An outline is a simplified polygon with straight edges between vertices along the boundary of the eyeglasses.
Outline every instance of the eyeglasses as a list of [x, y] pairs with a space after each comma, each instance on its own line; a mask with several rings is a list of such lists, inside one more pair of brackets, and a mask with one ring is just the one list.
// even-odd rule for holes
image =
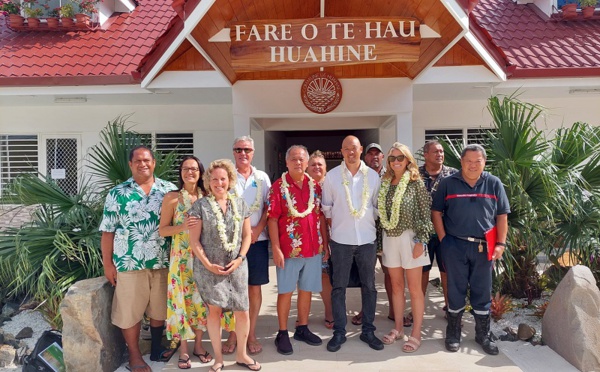
[[405, 155], [401, 155], [395, 156], [390, 155], [389, 157], [388, 155], [388, 162], [392, 163], [392, 162], [396, 161], [401, 162], [405, 160]]
[[182, 172], [186, 173], [189, 172], [197, 173], [199, 170], [199, 168], [195, 167], [183, 167], [182, 170]]
[[233, 150], [234, 152], [239, 154], [243, 152], [247, 154], [248, 154], [254, 151], [254, 149], [248, 148], [234, 148]]

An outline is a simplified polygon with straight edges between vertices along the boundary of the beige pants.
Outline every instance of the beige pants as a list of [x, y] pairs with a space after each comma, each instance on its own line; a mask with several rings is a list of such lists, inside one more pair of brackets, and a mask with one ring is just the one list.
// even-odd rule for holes
[[132, 327], [142, 320], [144, 313], [150, 318], [156, 320], [165, 320], [167, 316], [167, 292], [168, 268], [152, 270], [148, 269], [123, 272], [117, 272], [117, 282], [113, 299], [111, 318], [114, 325], [122, 329], [127, 329]]

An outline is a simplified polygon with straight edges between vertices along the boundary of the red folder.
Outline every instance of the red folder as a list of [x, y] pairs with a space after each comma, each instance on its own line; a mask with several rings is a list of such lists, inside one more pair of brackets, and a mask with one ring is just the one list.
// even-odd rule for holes
[[488, 230], [485, 234], [485, 239], [487, 243], [487, 246], [488, 260], [492, 260], [497, 240], [497, 227], [495, 226]]

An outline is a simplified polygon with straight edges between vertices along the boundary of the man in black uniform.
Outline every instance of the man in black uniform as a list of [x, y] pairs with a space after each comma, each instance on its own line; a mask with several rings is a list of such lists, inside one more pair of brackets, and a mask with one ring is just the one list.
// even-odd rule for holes
[[[508, 199], [501, 181], [496, 177], [484, 171], [486, 156], [484, 148], [479, 145], [467, 145], [461, 155], [461, 171], [441, 180], [433, 199], [432, 208], [432, 218], [435, 230], [441, 242], [441, 248], [448, 278], [448, 298], [449, 302], [447, 314], [448, 320], [445, 343], [447, 351], [457, 352], [460, 346], [461, 328], [461, 320], [466, 304], [467, 287], [470, 287], [470, 301], [476, 323], [476, 342], [480, 344], [485, 352], [492, 355], [498, 354], [498, 348], [489, 336], [492, 275], [492, 260], [500, 259], [506, 247], [506, 239], [508, 227], [507, 217], [510, 212]], [[488, 247], [486, 236], [495, 234], [495, 243]]]

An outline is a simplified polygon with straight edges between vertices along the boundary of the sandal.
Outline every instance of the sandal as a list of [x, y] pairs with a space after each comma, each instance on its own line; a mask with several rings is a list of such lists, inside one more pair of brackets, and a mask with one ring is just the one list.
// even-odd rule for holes
[[396, 340], [403, 339], [404, 339], [404, 333], [402, 332], [397, 331], [396, 329], [392, 329], [387, 335], [383, 336], [382, 340], [384, 344], [389, 345], [393, 344]]
[[203, 364], [207, 363], [213, 360], [213, 359], [209, 352], [207, 351], [206, 350], [204, 354], [193, 352], [193, 355], [199, 358], [200, 362]]
[[409, 315], [405, 317], [403, 317], [403, 326], [406, 327], [411, 327], [413, 323], [412, 314], [409, 313]]
[[153, 356], [151, 354], [150, 359], [151, 361], [155, 361], [167, 363], [175, 353], [177, 349], [178, 348], [163, 348], [160, 352], [158, 356], [159, 357]]
[[190, 359], [188, 355], [187, 359], [179, 358], [178, 361], [178, 368], [181, 369], [190, 369], [191, 367]]
[[324, 324], [327, 329], [333, 329], [334, 325], [334, 321], [329, 321], [331, 320], [324, 319]]
[[262, 367], [262, 366], [257, 363], [254, 359], [252, 364], [251, 364], [240, 362], [236, 362], [237, 365], [248, 369], [251, 371], [260, 371]]
[[402, 348], [403, 352], [408, 353], [412, 353], [418, 350], [421, 344], [419, 340], [412, 336], [408, 336], [408, 341], [405, 342]]
[[212, 366], [209, 370], [209, 371], [214, 372], [221, 372], [224, 368], [224, 364], [222, 363], [221, 362], [219, 367], [215, 367], [215, 365]]
[[354, 325], [362, 325], [362, 315], [363, 317], [362, 310], [361, 312], [357, 314], [352, 318], [351, 323]]
[[263, 351], [262, 346], [259, 341], [254, 340], [256, 341], [248, 341], [247, 344], [248, 354], [251, 355], [256, 355], [262, 352]]

